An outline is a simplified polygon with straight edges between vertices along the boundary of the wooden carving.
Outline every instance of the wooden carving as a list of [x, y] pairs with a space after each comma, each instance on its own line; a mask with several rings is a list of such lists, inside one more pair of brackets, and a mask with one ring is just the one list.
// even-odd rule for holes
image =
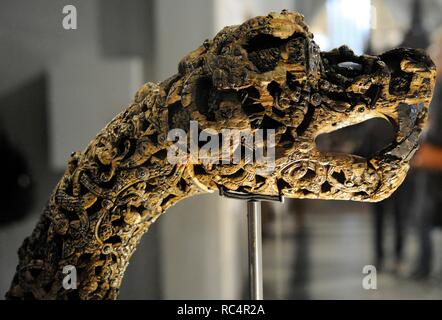
[[[378, 56], [357, 56], [346, 46], [327, 52], [320, 52], [300, 13], [285, 11], [253, 18], [238, 26], [227, 27], [180, 61], [177, 74], [160, 83], [147, 83], [137, 92], [133, 103], [116, 117], [94, 138], [83, 152], [76, 152], [70, 157], [66, 171], [54, 190], [36, 228], [19, 249], [19, 263], [7, 299], [115, 299], [130, 258], [142, 236], [164, 211], [179, 201], [194, 195], [221, 190], [240, 195], [282, 196], [300, 198], [378, 201], [388, 197], [402, 182], [409, 167], [408, 162], [418, 145], [418, 139], [426, 120], [435, 81], [435, 65], [422, 50], [395, 49]], [[168, 150], [175, 143], [167, 139], [169, 130], [178, 128], [188, 132], [191, 121], [197, 121], [200, 130], [207, 129], [217, 132], [227, 129], [251, 130], [275, 129], [275, 147], [274, 171], [261, 175], [260, 165], [243, 157], [239, 163], [227, 164], [203, 161], [199, 159], [176, 164], [168, 162]], [[367, 159], [347, 154], [322, 153], [316, 148], [315, 139], [318, 135], [359, 123], [374, 117], [384, 118], [394, 126], [396, 135], [390, 146]], [[63, 288], [63, 268], [69, 265], [77, 269], [77, 290]], [[232, 148], [246, 149], [253, 147], [241, 138]]]

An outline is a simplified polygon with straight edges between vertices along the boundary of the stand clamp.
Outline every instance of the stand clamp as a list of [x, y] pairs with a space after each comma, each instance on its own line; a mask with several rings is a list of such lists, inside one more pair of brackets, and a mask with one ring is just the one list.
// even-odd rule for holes
[[226, 190], [221, 186], [219, 190], [220, 195], [229, 198], [244, 200], [247, 200], [248, 239], [249, 274], [249, 278], [250, 300], [263, 300], [263, 284], [262, 261], [262, 235], [261, 212], [261, 205], [260, 201], [273, 201], [284, 202], [284, 199], [282, 195], [272, 196], [274, 195], [260, 195]]

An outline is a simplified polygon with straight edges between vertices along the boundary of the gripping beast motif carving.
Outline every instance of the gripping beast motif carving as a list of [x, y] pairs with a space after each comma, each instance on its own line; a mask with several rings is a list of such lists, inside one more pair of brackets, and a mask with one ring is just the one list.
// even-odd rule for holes
[[[245, 194], [274, 195], [301, 198], [377, 201], [389, 196], [402, 182], [408, 169], [408, 161], [417, 147], [419, 135], [426, 120], [435, 80], [435, 66], [422, 50], [396, 49], [377, 56], [357, 56], [346, 46], [327, 52], [320, 52], [300, 14], [283, 11], [252, 19], [239, 26], [227, 27], [181, 60], [177, 74], [159, 84], [147, 83], [137, 92], [134, 102], [103, 129], [82, 153], [76, 152], [71, 156], [65, 173], [53, 192], [37, 226], [19, 250], [19, 264], [7, 298], [29, 299], [116, 299], [126, 266], [141, 236], [162, 213], [175, 203], [187, 197], [220, 189]], [[173, 142], [167, 139], [168, 130], [178, 128], [188, 130], [190, 120], [197, 121], [200, 129], [249, 129], [275, 129], [276, 154], [274, 171], [268, 175], [257, 175], [258, 165], [244, 160], [234, 164], [195, 163], [173, 164], [167, 161], [167, 149]], [[394, 126], [396, 135], [390, 146], [367, 159], [347, 154], [322, 153], [316, 148], [315, 137], [375, 117], [384, 118]], [[62, 288], [63, 268], [67, 265], [76, 266], [78, 283], [76, 291]], [[244, 148], [250, 147], [241, 140], [235, 147]]]

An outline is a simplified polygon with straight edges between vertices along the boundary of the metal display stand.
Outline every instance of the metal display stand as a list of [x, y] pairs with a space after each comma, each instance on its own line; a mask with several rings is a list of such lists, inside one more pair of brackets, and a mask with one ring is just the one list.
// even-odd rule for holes
[[248, 247], [249, 269], [250, 300], [263, 300], [263, 293], [262, 260], [262, 235], [261, 212], [261, 203], [257, 200], [249, 200], [247, 203], [248, 236]]
[[261, 201], [274, 201], [283, 202], [284, 198], [280, 196], [259, 195], [225, 190], [224, 188], [220, 188], [220, 195], [225, 197], [243, 200], [247, 200], [247, 212], [248, 234], [248, 249], [249, 271], [249, 280], [250, 300], [263, 300], [263, 272], [262, 265], [262, 235], [261, 212]]

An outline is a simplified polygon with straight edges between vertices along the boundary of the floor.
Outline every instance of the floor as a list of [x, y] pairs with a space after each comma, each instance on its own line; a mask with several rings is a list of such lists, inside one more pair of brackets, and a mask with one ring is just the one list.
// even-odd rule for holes
[[[405, 250], [406, 262], [395, 273], [389, 260], [382, 272], [370, 272], [369, 279], [376, 282], [376, 289], [363, 289], [363, 279], [368, 275], [363, 273], [364, 266], [372, 264], [372, 228], [370, 211], [368, 205], [343, 204], [338, 202], [332, 204], [319, 202], [309, 206], [304, 216], [303, 228], [296, 222], [293, 215], [277, 210], [275, 217], [267, 226], [263, 243], [264, 293], [266, 299], [442, 299], [442, 283], [440, 275], [442, 274], [440, 253], [436, 255], [435, 271], [431, 278], [425, 281], [411, 280], [409, 276], [416, 253], [416, 241], [412, 232], [408, 232]], [[442, 252], [441, 235], [437, 234], [434, 239], [438, 253]]]

